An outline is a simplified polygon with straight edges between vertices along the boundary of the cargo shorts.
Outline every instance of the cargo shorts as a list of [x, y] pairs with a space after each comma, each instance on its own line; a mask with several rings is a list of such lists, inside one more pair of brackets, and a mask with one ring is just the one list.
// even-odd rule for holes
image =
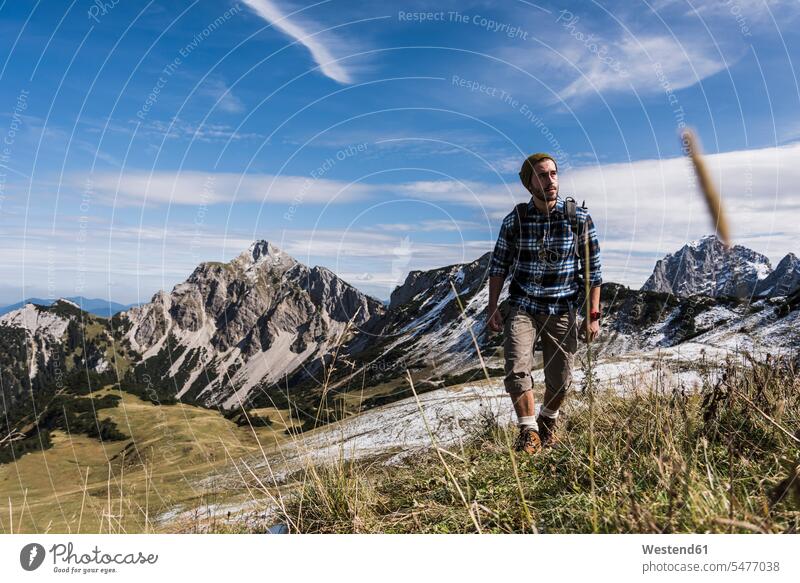
[[504, 339], [505, 373], [504, 382], [507, 393], [517, 393], [532, 390], [532, 380], [530, 374], [533, 367], [534, 349], [538, 335], [542, 336], [545, 384], [551, 394], [569, 390], [572, 383], [572, 371], [578, 340], [575, 308], [562, 315], [542, 314], [530, 314], [516, 305], [508, 305], [504, 311]]

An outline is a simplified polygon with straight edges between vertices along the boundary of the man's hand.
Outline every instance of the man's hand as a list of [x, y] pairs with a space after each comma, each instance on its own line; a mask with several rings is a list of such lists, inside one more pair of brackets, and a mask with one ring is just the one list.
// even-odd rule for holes
[[599, 334], [600, 328], [599, 320], [591, 321], [584, 319], [579, 328], [579, 334], [581, 339], [588, 343], [594, 340]]
[[495, 307], [493, 310], [489, 310], [490, 315], [488, 321], [488, 327], [492, 332], [497, 333], [503, 330], [504, 323], [502, 315], [499, 310]]

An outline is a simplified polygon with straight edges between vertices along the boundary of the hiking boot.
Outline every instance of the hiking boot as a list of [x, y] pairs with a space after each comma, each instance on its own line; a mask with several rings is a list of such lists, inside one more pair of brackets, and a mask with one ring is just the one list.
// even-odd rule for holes
[[551, 447], [557, 444], [559, 440], [555, 430], [558, 418], [552, 419], [539, 414], [537, 421], [539, 429], [539, 434], [541, 441], [542, 447]]
[[531, 455], [535, 454], [541, 450], [541, 441], [539, 433], [535, 430], [524, 426], [520, 431], [514, 445], [514, 450], [517, 452], [524, 452]]

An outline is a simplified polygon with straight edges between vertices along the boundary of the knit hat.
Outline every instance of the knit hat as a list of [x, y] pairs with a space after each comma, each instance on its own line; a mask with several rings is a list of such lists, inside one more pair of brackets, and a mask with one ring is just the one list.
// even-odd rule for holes
[[527, 157], [523, 163], [519, 175], [521, 181], [526, 188], [529, 186], [531, 178], [534, 172], [534, 165], [539, 162], [545, 159], [551, 160], [556, 166], [556, 171], [558, 167], [556, 160], [550, 154], [542, 152], [535, 153]]

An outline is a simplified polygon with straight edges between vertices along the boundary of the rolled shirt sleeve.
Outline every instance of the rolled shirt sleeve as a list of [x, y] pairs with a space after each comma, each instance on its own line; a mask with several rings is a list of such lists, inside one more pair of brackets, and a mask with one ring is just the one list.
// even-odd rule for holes
[[509, 223], [513, 220], [513, 216], [509, 215], [504, 220], [501, 225], [497, 241], [493, 251], [490, 263], [489, 272], [489, 277], [501, 277], [505, 280], [509, 272], [511, 264], [513, 260], [513, 252], [512, 243], [509, 237], [512, 228]]

